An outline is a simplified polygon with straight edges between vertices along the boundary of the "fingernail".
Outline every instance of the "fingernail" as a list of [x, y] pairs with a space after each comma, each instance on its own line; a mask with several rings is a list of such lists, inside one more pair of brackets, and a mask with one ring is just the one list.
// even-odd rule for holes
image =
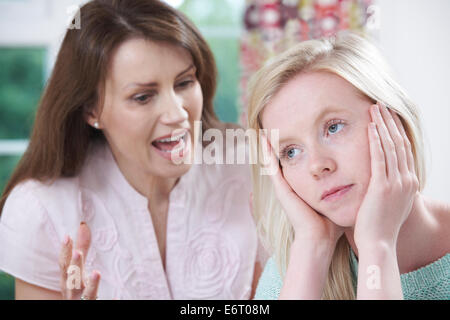
[[73, 254], [73, 258], [74, 260], [78, 260], [80, 258], [80, 254], [78, 250], [75, 250]]
[[65, 245], [69, 245], [68, 244], [70, 240], [70, 237], [67, 235], [65, 235], [63, 240], [63, 244]]
[[99, 272], [94, 270], [91, 275], [91, 280], [94, 281], [98, 280], [100, 275]]

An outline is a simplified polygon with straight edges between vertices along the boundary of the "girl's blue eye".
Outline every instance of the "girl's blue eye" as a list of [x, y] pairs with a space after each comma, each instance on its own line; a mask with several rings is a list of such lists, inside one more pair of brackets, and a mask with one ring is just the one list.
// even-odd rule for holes
[[286, 153], [286, 155], [288, 159], [292, 159], [297, 155], [298, 155], [300, 151], [299, 150], [298, 148], [291, 148], [293, 149], [289, 149]]
[[333, 135], [334, 134], [341, 130], [344, 125], [345, 124], [340, 123], [336, 123], [331, 125], [328, 127], [328, 133]]

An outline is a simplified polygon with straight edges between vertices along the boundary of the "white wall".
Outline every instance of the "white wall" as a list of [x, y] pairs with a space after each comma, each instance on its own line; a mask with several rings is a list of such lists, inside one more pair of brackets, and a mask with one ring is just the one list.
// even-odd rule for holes
[[[399, 82], [421, 108], [423, 119], [427, 152], [428, 181], [424, 193], [446, 202], [450, 201], [450, 142], [450, 99], [446, 96], [450, 91], [450, 82], [448, 78], [450, 74], [450, 20], [447, 16], [450, 12], [450, 0], [376, 0], [379, 8], [380, 28], [378, 35], [381, 47], [397, 76]], [[66, 10], [70, 5], [83, 3], [87, 0], [34, 0], [30, 1], [0, 0], [0, 45], [44, 45], [49, 47], [47, 72], [51, 69], [64, 31], [64, 25], [69, 17]]]
[[47, 56], [46, 70], [47, 76], [53, 65], [62, 40], [69, 22], [76, 12], [68, 10], [75, 5], [80, 6], [88, 0], [0, 0], [0, 46], [19, 46], [23, 47], [32, 46], [37, 46], [46, 47], [48, 51]]
[[450, 96], [450, 80], [450, 20], [447, 16], [450, 12], [450, 0], [378, 0], [380, 19], [379, 44], [395, 73], [397, 79], [411, 97], [420, 106], [425, 134], [425, 141], [427, 153], [427, 183], [424, 193], [429, 196], [450, 203]]

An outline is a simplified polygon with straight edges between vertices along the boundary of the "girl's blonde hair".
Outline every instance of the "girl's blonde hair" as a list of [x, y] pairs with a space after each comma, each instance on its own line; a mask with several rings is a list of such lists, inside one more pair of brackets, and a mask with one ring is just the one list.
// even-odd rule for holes
[[[418, 109], [398, 84], [393, 79], [388, 66], [377, 48], [361, 36], [348, 31], [329, 38], [302, 42], [268, 61], [252, 78], [249, 84], [249, 105], [248, 115], [249, 127], [259, 132], [262, 128], [260, 118], [261, 113], [272, 98], [287, 82], [300, 73], [322, 71], [333, 73], [348, 81], [362, 93], [374, 102], [379, 101], [384, 103], [399, 115], [411, 144], [415, 162], [416, 173], [422, 190], [425, 184], [425, 172], [424, 149]], [[259, 162], [252, 167], [253, 183], [253, 202], [254, 214], [261, 239], [269, 252], [273, 254], [280, 273], [284, 275], [289, 259], [290, 246], [294, 237], [294, 230], [275, 195], [269, 176], [260, 174], [262, 168]], [[322, 299], [355, 299], [353, 278], [350, 267], [350, 247], [344, 235], [338, 242], [331, 263]], [[253, 156], [260, 150], [260, 143], [252, 145]]]

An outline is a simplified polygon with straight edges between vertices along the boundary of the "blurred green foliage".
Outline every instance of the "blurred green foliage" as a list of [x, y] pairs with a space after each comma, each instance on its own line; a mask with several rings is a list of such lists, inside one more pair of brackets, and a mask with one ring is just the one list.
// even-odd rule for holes
[[36, 107], [43, 89], [44, 81], [44, 63], [46, 49], [42, 48], [0, 48], [0, 139], [25, 139], [29, 137], [35, 113]]
[[16, 155], [18, 156], [0, 156], [0, 186], [2, 191], [8, 180], [11, 174], [17, 163], [20, 159], [20, 155]]
[[[44, 86], [44, 65], [46, 50], [43, 48], [3, 48], [0, 48], [0, 139], [27, 139], [31, 131], [36, 108], [38, 102]], [[0, 190], [2, 191], [13, 170], [20, 158], [20, 155], [2, 155], [0, 158]], [[7, 274], [0, 272], [0, 300], [5, 300], [14, 299], [14, 278]]]
[[236, 123], [238, 121], [239, 109], [237, 104], [238, 100], [239, 67], [238, 61], [239, 45], [237, 39], [222, 39], [206, 38], [214, 54], [218, 69], [218, 85], [214, 102], [215, 110], [219, 119], [226, 122], [232, 122]]
[[14, 282], [14, 278], [8, 274], [4, 273], [0, 271], [0, 300], [14, 300], [15, 293]]
[[[238, 123], [239, 111], [238, 103], [239, 89], [239, 78], [240, 74], [239, 61], [239, 39], [238, 35], [234, 35], [234, 30], [239, 30], [241, 26], [242, 12], [245, 1], [239, 0], [184, 0], [183, 4], [178, 8], [188, 16], [201, 31], [205, 31], [204, 35], [214, 55], [218, 69], [218, 86], [214, 102], [216, 114], [221, 121]], [[216, 35], [212, 35], [207, 32], [211, 30], [222, 30]]]

